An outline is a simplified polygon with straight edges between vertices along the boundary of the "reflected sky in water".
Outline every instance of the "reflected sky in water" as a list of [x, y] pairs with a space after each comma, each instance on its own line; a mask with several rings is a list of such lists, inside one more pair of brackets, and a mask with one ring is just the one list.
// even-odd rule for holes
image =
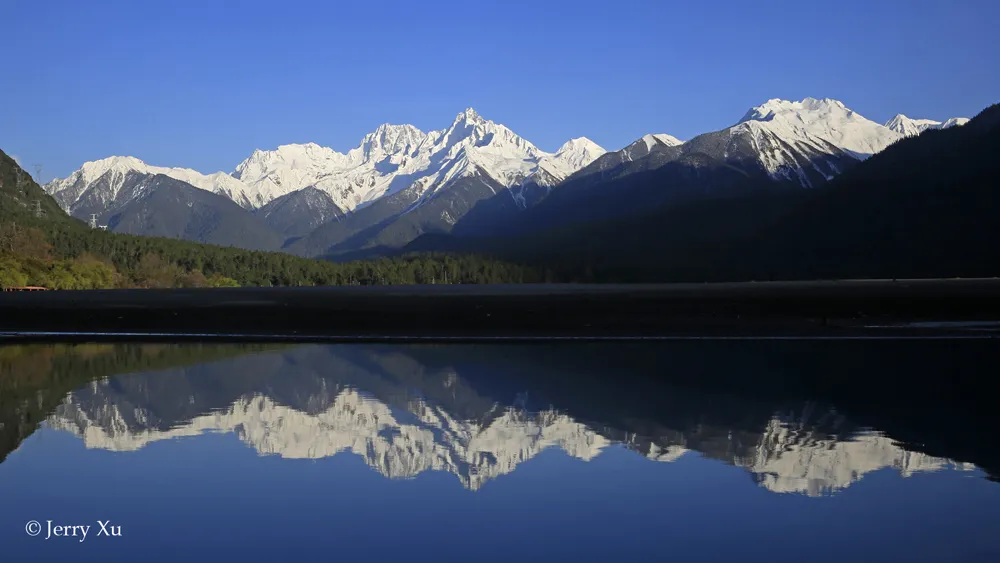
[[[657, 377], [656, 352], [641, 363], [578, 361], [590, 352], [572, 348], [349, 346], [189, 346], [92, 345], [0, 348], [0, 417], [5, 459], [0, 465], [0, 549], [14, 560], [68, 558], [130, 561], [351, 559], [382, 560], [740, 560], [745, 561], [1000, 560], [1000, 486], [987, 479], [990, 469], [943, 452], [903, 443], [855, 415], [863, 410], [776, 394], [737, 396]], [[30, 520], [66, 526], [110, 520], [122, 528], [122, 537], [55, 538], [29, 537], [23, 527]]]

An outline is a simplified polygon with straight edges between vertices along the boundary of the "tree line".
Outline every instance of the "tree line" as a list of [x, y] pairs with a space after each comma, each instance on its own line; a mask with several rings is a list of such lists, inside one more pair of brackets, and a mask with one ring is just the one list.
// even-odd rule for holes
[[547, 277], [531, 268], [478, 255], [418, 255], [341, 263], [303, 258], [281, 253], [254, 251], [207, 245], [178, 240], [117, 234], [65, 224], [28, 226], [12, 222], [0, 225], [0, 287], [39, 286], [53, 289], [165, 288], [361, 285], [523, 283], [544, 281]]

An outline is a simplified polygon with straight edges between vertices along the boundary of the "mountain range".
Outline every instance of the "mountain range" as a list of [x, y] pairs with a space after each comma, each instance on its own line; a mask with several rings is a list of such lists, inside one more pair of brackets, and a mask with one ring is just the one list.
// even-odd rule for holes
[[[381, 125], [345, 154], [316, 144], [282, 145], [273, 150], [256, 150], [230, 174], [219, 172], [206, 175], [187, 169], [150, 166], [133, 157], [112, 157], [88, 163], [68, 177], [43, 186], [68, 213], [87, 221], [93, 217], [110, 230], [143, 235], [153, 234], [255, 249], [279, 249], [305, 256], [343, 257], [397, 252], [424, 235], [505, 236], [578, 223], [609, 220], [644, 213], [653, 208], [696, 200], [816, 188], [900, 140], [926, 131], [964, 125], [968, 119], [914, 120], [899, 114], [884, 125], [868, 120], [836, 100], [808, 98], [799, 102], [774, 99], [750, 109], [734, 126], [682, 141], [668, 134], [648, 134], [618, 151], [609, 152], [584, 137], [570, 140], [553, 153], [545, 152], [512, 131], [468, 109], [458, 114], [449, 127], [427, 133], [410, 125]], [[652, 182], [635, 182], [652, 174], [657, 178]], [[171, 195], [153, 195], [167, 189]]]

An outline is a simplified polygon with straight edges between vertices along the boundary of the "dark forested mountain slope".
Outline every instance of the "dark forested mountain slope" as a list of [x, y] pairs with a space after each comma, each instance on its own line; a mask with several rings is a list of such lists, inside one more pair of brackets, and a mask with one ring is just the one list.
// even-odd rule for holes
[[48, 222], [77, 223], [65, 213], [54, 199], [49, 195], [7, 154], [0, 150], [0, 224], [19, 221], [23, 223]]

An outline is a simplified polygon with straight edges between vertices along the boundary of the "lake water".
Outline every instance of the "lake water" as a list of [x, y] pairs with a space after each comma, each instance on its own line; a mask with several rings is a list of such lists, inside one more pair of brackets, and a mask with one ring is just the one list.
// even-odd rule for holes
[[[744, 561], [1000, 561], [1000, 487], [994, 429], [970, 388], [996, 370], [997, 345], [986, 342], [707, 343], [470, 345], [46, 344], [0, 347], [0, 561]], [[956, 365], [956, 354], [976, 361]]]

